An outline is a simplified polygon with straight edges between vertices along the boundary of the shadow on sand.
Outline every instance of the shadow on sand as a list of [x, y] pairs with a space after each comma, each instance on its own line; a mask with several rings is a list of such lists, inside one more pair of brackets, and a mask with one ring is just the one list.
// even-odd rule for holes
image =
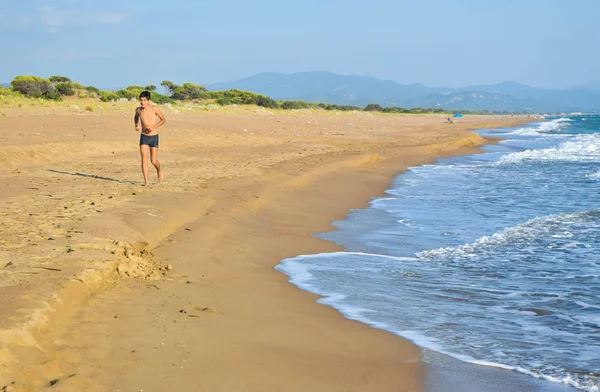
[[84, 177], [102, 180], [106, 181], [110, 181], [127, 184], [136, 184], [136, 182], [128, 180], [122, 180], [108, 177], [98, 176], [100, 175], [89, 174], [77, 172], [68, 172], [51, 169], [48, 169], [49, 172], [68, 175]]

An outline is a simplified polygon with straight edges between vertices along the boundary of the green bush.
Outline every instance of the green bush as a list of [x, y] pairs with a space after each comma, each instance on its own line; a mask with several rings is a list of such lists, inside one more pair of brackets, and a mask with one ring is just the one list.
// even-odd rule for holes
[[371, 104], [371, 103], [367, 105], [364, 110], [367, 111], [376, 111], [380, 112], [384, 110], [383, 109], [381, 105], [377, 104]]
[[321, 103], [320, 103], [316, 106], [318, 107], [329, 111], [333, 110], [346, 111], [362, 111], [363, 109], [357, 106], [343, 105]]
[[0, 86], [0, 96], [21, 96], [22, 94], [20, 92], [14, 91], [11, 89]]
[[50, 82], [54, 84], [59, 83], [70, 83], [73, 81], [69, 78], [64, 76], [55, 75], [57, 76], [51, 76], [49, 79]]
[[97, 94], [100, 94], [100, 90], [97, 88], [93, 86], [87, 86], [85, 89], [91, 92], [93, 92]]
[[75, 91], [71, 82], [59, 82], [54, 86], [58, 93], [63, 96], [71, 96], [75, 95]]
[[17, 76], [11, 83], [13, 90], [21, 93], [27, 97], [39, 97], [53, 99], [60, 99], [60, 95], [56, 91], [54, 87], [50, 81], [36, 76]]
[[256, 105], [263, 107], [270, 108], [278, 108], [279, 106], [277, 102], [271, 98], [263, 95], [258, 95], [256, 101]]
[[[118, 90], [117, 92], [109, 91], [100, 91], [100, 98], [103, 102], [114, 101], [124, 98], [129, 100], [132, 99], [138, 99], [140, 94], [144, 89], [139, 86], [130, 86], [125, 89]], [[176, 103], [173, 99], [167, 96], [154, 92], [151, 95], [151, 101], [158, 104], [171, 103]]]
[[410, 113], [410, 109], [407, 109], [399, 107], [391, 106], [393, 107], [387, 107], [382, 109], [382, 112], [387, 113]]
[[316, 105], [307, 102], [298, 100], [299, 101], [285, 101], [281, 102], [279, 106], [283, 109], [305, 109], [310, 108], [315, 106]]
[[160, 104], [170, 103], [172, 104], [177, 102], [170, 97], [162, 94], [160, 94], [152, 91], [151, 96], [151, 101], [155, 103]]
[[230, 105], [234, 104], [247, 105], [255, 105], [270, 108], [278, 108], [279, 104], [275, 100], [263, 95], [235, 89], [233, 90], [211, 91], [206, 91], [196, 97], [199, 99], [215, 99], [217, 104], [222, 105]]
[[41, 98], [58, 101], [62, 101], [62, 97], [59, 93], [55, 92], [53, 93], [41, 96]]
[[117, 100], [120, 98], [121, 98], [118, 94], [112, 91], [101, 91], [100, 93], [100, 97], [101, 101], [106, 102]]
[[117, 91], [117, 95], [121, 98], [134, 99], [138, 99], [139, 95], [143, 90], [143, 88], [139, 86], [130, 86], [125, 89], [122, 89]]
[[185, 100], [198, 99], [202, 97], [202, 94], [208, 90], [204, 86], [196, 85], [192, 83], [185, 83], [181, 86], [176, 86], [173, 91], [172, 96], [173, 99], [181, 100]]
[[218, 98], [215, 102], [220, 105], [224, 106], [231, 105], [233, 104], [231, 98], [223, 96], [223, 97]]

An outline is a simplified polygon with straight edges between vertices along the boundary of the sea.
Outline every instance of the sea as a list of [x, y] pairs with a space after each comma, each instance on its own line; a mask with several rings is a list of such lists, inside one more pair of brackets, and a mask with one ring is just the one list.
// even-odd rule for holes
[[465, 362], [488, 367], [506, 369], [541, 380], [566, 386], [571, 390], [600, 391], [600, 114], [556, 117], [510, 129], [479, 130], [479, 134], [503, 139], [498, 143], [485, 146], [480, 154], [441, 159], [433, 164], [413, 167], [397, 176], [384, 196], [372, 199], [368, 208], [352, 210], [345, 219], [334, 223], [336, 230], [314, 235], [341, 245], [345, 251], [301, 256], [284, 260], [276, 268], [290, 277], [290, 282], [302, 289], [322, 296], [319, 302], [332, 306], [346, 317], [401, 336], [428, 350]]

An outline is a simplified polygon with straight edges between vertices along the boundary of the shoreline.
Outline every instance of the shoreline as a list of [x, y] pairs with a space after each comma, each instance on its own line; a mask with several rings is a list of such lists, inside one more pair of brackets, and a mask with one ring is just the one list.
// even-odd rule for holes
[[[287, 261], [322, 253], [347, 252], [346, 248], [329, 240], [324, 240], [333, 244], [337, 248], [326, 252], [306, 253], [282, 260], [275, 268], [287, 277], [289, 283], [298, 289], [316, 296], [316, 303], [324, 305], [336, 310], [349, 321], [362, 323], [375, 330], [383, 331], [419, 347], [422, 354], [423, 365], [425, 365], [423, 390], [430, 392], [453, 392], [458, 391], [481, 392], [575, 392], [579, 389], [563, 382], [556, 381], [515, 370], [506, 365], [490, 363], [486, 365], [465, 360], [444, 352], [439, 352], [427, 347], [415, 343], [408, 338], [396, 332], [381, 327], [359, 318], [354, 318], [351, 311], [346, 313], [343, 307], [339, 308], [335, 305], [321, 299], [328, 300], [333, 297], [320, 295], [299, 283], [293, 282], [294, 278], [304, 279], [302, 274], [289, 274], [278, 268]], [[498, 143], [504, 140], [503, 138], [486, 136], [486, 143], [465, 154], [451, 154], [447, 157], [465, 156], [482, 153], [481, 147]], [[325, 234], [332, 231], [332, 229], [311, 234]], [[352, 210], [370, 208], [369, 206], [352, 208]], [[394, 180], [405, 172], [403, 171], [394, 176]], [[370, 198], [384, 197], [383, 194]], [[339, 230], [333, 226], [333, 231]]]
[[[365, 379], [365, 373], [378, 374], [386, 386], [378, 384], [383, 390], [392, 389], [392, 385], [405, 385], [406, 390], [420, 390], [421, 375], [417, 350], [410, 344], [390, 343], [399, 339], [389, 334], [376, 332], [370, 327], [344, 319], [337, 311], [314, 303], [315, 296], [302, 291], [287, 283], [287, 276], [274, 277], [278, 274], [273, 268], [281, 259], [313, 249], [322, 251], [332, 249], [332, 245], [308, 236], [312, 233], [331, 228], [330, 222], [344, 216], [348, 209], [363, 205], [372, 197], [383, 192], [393, 177], [403, 168], [432, 161], [442, 155], [467, 153], [482, 142], [469, 136], [434, 145], [428, 142], [421, 146], [404, 147], [401, 153], [411, 152], [413, 161], [388, 155], [389, 151], [371, 151], [347, 152], [332, 158], [338, 163], [322, 165], [324, 156], [316, 154], [310, 157], [312, 164], [307, 163], [305, 157], [300, 157], [303, 165], [293, 160], [284, 161], [260, 180], [250, 177], [240, 180], [217, 180], [207, 183], [217, 191], [211, 189], [201, 202], [194, 201], [202, 218], [194, 223], [188, 224], [189, 219], [183, 219], [161, 232], [166, 233], [178, 226], [182, 229], [161, 242], [155, 253], [160, 263], [173, 263], [174, 271], [168, 275], [168, 280], [155, 280], [151, 285], [143, 281], [118, 281], [113, 289], [93, 296], [85, 309], [79, 309], [69, 326], [57, 334], [64, 347], [59, 344], [49, 351], [47, 363], [57, 367], [53, 375], [68, 391], [70, 385], [78, 386], [98, 374], [86, 364], [95, 362], [106, 368], [116, 345], [126, 344], [126, 340], [114, 339], [93, 349], [96, 358], [81, 347], [74, 348], [69, 346], [85, 346], [83, 337], [98, 336], [97, 325], [103, 325], [106, 331], [125, 335], [135, 332], [127, 329], [139, 322], [131, 320], [131, 324], [116, 326], [109, 322], [108, 314], [122, 311], [123, 315], [113, 315], [112, 318], [122, 320], [133, 314], [151, 324], [155, 322], [150, 314], [137, 314], [144, 310], [126, 308], [126, 304], [118, 304], [118, 308], [88, 314], [90, 309], [100, 309], [112, 300], [119, 300], [126, 291], [129, 300], [138, 305], [145, 305], [153, 301], [164, 302], [164, 293], [168, 292], [170, 297], [197, 298], [199, 293], [203, 298], [202, 311], [196, 310], [200, 317], [190, 317], [176, 320], [185, 331], [197, 328], [200, 320], [203, 329], [217, 335], [224, 327], [231, 328], [233, 315], [245, 315], [245, 323], [260, 318], [274, 317], [272, 310], [283, 305], [272, 298], [265, 298], [266, 294], [249, 296], [257, 302], [253, 313], [232, 299], [232, 292], [247, 300], [244, 290], [252, 289], [256, 283], [245, 275], [252, 276], [259, 280], [266, 279], [263, 283], [274, 284], [277, 290], [300, 310], [297, 322], [314, 331], [314, 337], [320, 337], [316, 331], [341, 339], [339, 330], [332, 333], [332, 324], [348, 332], [343, 345], [332, 345], [328, 347], [327, 339], [305, 341], [314, 344], [320, 357], [340, 357], [340, 346], [348, 350], [347, 344], [356, 344], [354, 356], [346, 354], [341, 357], [350, 362], [357, 361], [353, 366], [349, 366], [332, 379], [324, 375], [320, 382], [331, 382], [332, 388], [341, 387], [347, 381], [349, 367], [356, 372], [362, 370], [361, 379]], [[309, 227], [299, 227], [295, 224], [287, 224], [282, 228], [287, 234], [269, 233], [269, 238], [254, 238], [255, 244], [236, 244], [231, 238], [251, 238], [259, 229], [270, 225], [286, 213], [306, 222]], [[304, 365], [316, 372], [314, 367], [315, 355], [306, 355], [303, 362], [296, 351], [303, 347], [289, 347], [289, 339], [295, 334], [284, 334], [278, 340], [281, 349], [291, 350], [284, 354], [280, 353], [270, 360], [269, 365], [276, 365], [283, 359], [290, 361], [292, 351], [298, 366], [294, 370], [282, 365], [279, 372], [296, 370]], [[184, 261], [193, 247], [204, 252], [210, 249], [209, 266], [198, 270], [198, 266], [189, 261]], [[218, 358], [221, 346], [214, 348], [206, 358], [193, 358], [197, 363], [211, 368], [211, 358]], [[295, 202], [313, 200], [309, 205], [314, 211], [299, 211], [290, 200], [295, 198]], [[144, 201], [149, 207], [159, 209], [166, 199], [156, 196]], [[399, 362], [408, 370], [392, 379], [383, 376], [384, 372], [397, 374], [398, 360], [396, 356], [405, 358]], [[285, 251], [266, 250], [273, 246], [268, 244], [275, 237], [286, 245]], [[69, 367], [87, 367], [87, 377], [83, 377], [86, 370], [65, 379]], [[146, 226], [152, 219], [137, 217], [137, 223], [128, 220], [128, 225]], [[362, 357], [367, 352], [377, 353], [377, 357], [371, 357], [372, 363], [365, 363]], [[144, 361], [165, 360], [164, 351], [159, 359], [147, 352]], [[219, 380], [203, 380], [207, 386], [220, 387]], [[192, 233], [203, 238], [201, 248], [198, 248], [197, 239], [189, 240]], [[174, 345], [166, 355], [173, 357], [181, 354]], [[263, 350], [274, 342], [252, 342]], [[362, 179], [354, 185], [350, 196], [348, 184], [358, 177]], [[230, 332], [239, 339], [248, 333], [238, 330]], [[266, 248], [259, 252], [250, 248], [259, 245]], [[315, 312], [321, 314], [316, 321], [309, 316]], [[114, 381], [120, 386], [129, 381], [120, 379]], [[158, 363], [148, 368], [155, 371], [161, 368]], [[155, 235], [152, 242], [157, 243], [163, 235]], [[274, 377], [273, 387], [283, 380]], [[229, 287], [228, 292], [216, 287], [221, 285]], [[160, 293], [150, 300], [148, 290], [152, 293]], [[232, 355], [240, 355], [239, 346], [237, 351], [232, 348]], [[331, 200], [344, 197], [343, 204]], [[227, 259], [238, 261], [232, 265], [226, 264]], [[78, 351], [77, 360], [68, 357]], [[235, 251], [227, 248], [233, 244], [238, 247]], [[269, 262], [260, 261], [267, 254]], [[186, 291], [198, 289], [195, 295]], [[100, 317], [101, 323], [90, 322]], [[173, 333], [167, 334], [173, 339], [177, 338]], [[195, 342], [202, 347], [207, 342]], [[367, 343], [370, 350], [362, 351]], [[296, 339], [302, 331], [295, 331]], [[356, 341], [355, 336], [361, 336], [360, 342]], [[382, 353], [387, 359], [381, 362]], [[260, 335], [261, 330], [251, 330]], [[180, 204], [190, 203], [181, 199]], [[334, 183], [342, 186], [335, 189]], [[335, 216], [331, 216], [332, 210], [336, 211]], [[264, 272], [270, 266], [271, 272]], [[80, 331], [74, 331], [75, 324]], [[143, 380], [148, 374], [136, 380]], [[192, 275], [194, 280], [186, 280]], [[249, 344], [245, 341], [236, 344]], [[362, 380], [369, 383], [375, 380]], [[180, 276], [182, 272], [188, 277]], [[191, 273], [185, 272], [188, 267]], [[268, 335], [271, 339], [276, 335]]]

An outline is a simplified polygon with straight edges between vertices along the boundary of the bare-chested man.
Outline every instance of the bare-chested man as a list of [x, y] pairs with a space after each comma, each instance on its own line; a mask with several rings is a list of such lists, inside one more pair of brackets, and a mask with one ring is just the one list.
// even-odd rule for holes
[[140, 148], [142, 169], [145, 185], [150, 185], [148, 178], [148, 160], [149, 154], [152, 163], [156, 169], [159, 183], [163, 180], [163, 174], [161, 170], [160, 164], [157, 158], [159, 142], [157, 128], [165, 124], [166, 120], [158, 107], [151, 104], [150, 99], [151, 95], [149, 91], [143, 91], [139, 97], [141, 106], [136, 109], [134, 119], [135, 127], [136, 131], [142, 131], [140, 139]]

